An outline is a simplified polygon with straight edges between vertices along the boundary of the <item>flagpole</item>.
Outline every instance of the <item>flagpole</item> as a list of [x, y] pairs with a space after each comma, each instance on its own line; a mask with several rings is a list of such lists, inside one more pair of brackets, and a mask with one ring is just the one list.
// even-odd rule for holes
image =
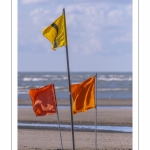
[[62, 150], [63, 150], [62, 137], [61, 135], [60, 124], [58, 112], [58, 108], [56, 106], [57, 112], [57, 118], [59, 127], [60, 137]]
[[95, 108], [95, 150], [97, 150], [97, 72], [96, 75], [96, 86], [95, 90], [96, 88], [95, 95], [95, 105], [96, 103]]
[[74, 131], [73, 120], [72, 107], [72, 103], [71, 88], [70, 75], [69, 66], [68, 51], [68, 45], [67, 36], [66, 21], [65, 12], [65, 8], [63, 8], [64, 19], [65, 25], [65, 27], [66, 31], [65, 29], [66, 43], [66, 51], [67, 65], [68, 75], [69, 89], [70, 103], [71, 118], [71, 123], [72, 137], [73, 150], [75, 150], [74, 135]]

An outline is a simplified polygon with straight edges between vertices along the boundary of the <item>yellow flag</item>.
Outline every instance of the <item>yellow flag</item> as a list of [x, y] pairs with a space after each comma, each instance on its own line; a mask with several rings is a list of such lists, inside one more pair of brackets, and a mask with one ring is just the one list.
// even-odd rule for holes
[[66, 34], [65, 21], [64, 14], [61, 15], [61, 16], [54, 21], [54, 23], [53, 23], [49, 26], [44, 29], [43, 28], [42, 34], [43, 32], [43, 36], [45, 36], [52, 44], [52, 50], [56, 50], [55, 48], [59, 47], [66, 46], [67, 42], [66, 38]]
[[71, 91], [73, 99], [73, 105], [72, 110], [74, 115], [75, 114], [80, 112], [84, 112], [88, 110], [88, 109], [95, 108], [95, 77], [96, 76], [92, 77], [78, 84], [72, 84], [71, 87]]

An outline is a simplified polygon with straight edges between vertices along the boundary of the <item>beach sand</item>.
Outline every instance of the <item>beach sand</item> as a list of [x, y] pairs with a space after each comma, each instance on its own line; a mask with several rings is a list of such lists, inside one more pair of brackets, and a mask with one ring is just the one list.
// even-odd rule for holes
[[[59, 131], [46, 130], [26, 129], [18, 129], [18, 150], [25, 150], [36, 149], [47, 150], [60, 149], [61, 147]], [[98, 132], [97, 135], [97, 148], [100, 150], [131, 150], [132, 148], [132, 133], [118, 133], [112, 132], [114, 133], [108, 132], [104, 133], [102, 132]], [[91, 150], [95, 149], [95, 132], [79, 132], [75, 131], [74, 133], [75, 143], [75, 149], [78, 150]], [[72, 136], [71, 131], [61, 131], [62, 137], [62, 141], [64, 150], [72, 150]]]
[[[59, 134], [59, 130], [41, 129], [32, 129], [18, 128], [18, 149], [21, 150], [39, 149], [40, 150], [57, 149], [61, 148]], [[97, 145], [99, 150], [132, 150], [132, 133], [110, 132], [103, 132], [99, 131], [97, 134]], [[132, 126], [132, 109], [124, 108], [101, 108], [97, 110], [97, 125], [123, 126]], [[36, 117], [32, 108], [18, 108], [18, 122], [32, 122], [37, 123], [35, 122], [48, 123], [58, 123], [56, 114], [45, 116]], [[79, 150], [90, 150], [95, 149], [95, 132], [79, 131], [74, 131], [75, 143], [75, 148]], [[73, 115], [74, 124], [87, 125], [95, 125], [95, 109], [91, 109], [84, 113], [80, 113]], [[108, 99], [106, 100], [98, 100], [98, 105], [101, 106], [132, 106], [132, 100], [118, 100]], [[71, 131], [61, 131], [62, 135], [63, 144], [64, 150], [72, 150], [72, 136]], [[58, 108], [58, 111], [60, 120], [60, 124], [70, 124], [70, 108]], [[31, 99], [18, 99], [18, 105], [31, 105]], [[68, 105], [70, 104], [69, 100], [58, 100], [58, 106], [63, 105]]]

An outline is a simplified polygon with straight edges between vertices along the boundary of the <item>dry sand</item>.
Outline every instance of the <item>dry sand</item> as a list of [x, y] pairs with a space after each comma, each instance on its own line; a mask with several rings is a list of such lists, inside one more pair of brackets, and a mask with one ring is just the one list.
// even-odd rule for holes
[[[40, 150], [57, 149], [61, 148], [60, 141], [59, 132], [58, 130], [36, 129], [25, 129], [21, 128], [23, 129], [18, 129], [18, 149], [21, 150], [39, 149]], [[98, 149], [103, 150], [132, 150], [132, 133], [127, 133], [107, 132], [97, 132], [97, 141]], [[132, 126], [132, 108], [114, 109], [116, 108], [99, 108], [97, 114], [98, 114], [97, 119], [97, 125], [126, 126]], [[53, 123], [57, 123], [57, 118], [56, 114], [40, 117], [36, 117], [34, 113], [32, 108], [24, 108], [26, 109], [18, 108], [18, 122], [34, 122]], [[79, 150], [86, 150], [91, 150], [95, 148], [95, 132], [75, 131], [75, 148]], [[73, 116], [74, 124], [80, 124], [95, 125], [95, 109], [91, 109], [84, 113], [79, 113]], [[115, 100], [110, 99], [106, 100], [98, 100], [98, 105], [102, 105], [125, 106], [132, 106], [132, 100]], [[72, 136], [71, 131], [61, 131], [62, 135], [63, 143], [64, 150], [72, 150]], [[61, 124], [70, 124], [70, 108], [58, 108], [59, 116]], [[21, 105], [31, 105], [31, 100], [23, 99], [19, 99], [18, 104]], [[57, 105], [69, 105], [69, 100], [59, 100]]]
[[[46, 130], [24, 129], [18, 129], [18, 150], [29, 150], [33, 149], [42, 150], [47, 150], [60, 149], [61, 147], [59, 132], [59, 131]], [[98, 132], [97, 135], [97, 148], [100, 150], [131, 150], [132, 148], [132, 133], [108, 133]], [[75, 149], [78, 150], [91, 150], [95, 149], [95, 132], [76, 132], [75, 130], [74, 134], [75, 140]], [[61, 134], [62, 134], [62, 138], [63, 146], [64, 150], [72, 150], [72, 136], [71, 131], [62, 131]]]

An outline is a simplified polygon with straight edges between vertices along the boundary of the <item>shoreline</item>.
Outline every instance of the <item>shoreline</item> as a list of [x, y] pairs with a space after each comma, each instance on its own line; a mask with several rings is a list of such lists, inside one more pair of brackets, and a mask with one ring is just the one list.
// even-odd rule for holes
[[[29, 123], [25, 122], [18, 122], [18, 129], [30, 129], [47, 130], [54, 130], [58, 131], [59, 127], [58, 128], [58, 123], [56, 124], [49, 123], [51, 124], [45, 123], [41, 123], [27, 122]], [[132, 127], [122, 126], [97, 126], [97, 132], [106, 132], [123, 133], [132, 133]], [[85, 132], [95, 132], [95, 127], [94, 123], [93, 125], [87, 125], [81, 124], [83, 125], [75, 125], [74, 123], [74, 131]], [[70, 131], [71, 129], [71, 124], [67, 125], [69, 124], [64, 125], [66, 124], [60, 124], [61, 131]]]

